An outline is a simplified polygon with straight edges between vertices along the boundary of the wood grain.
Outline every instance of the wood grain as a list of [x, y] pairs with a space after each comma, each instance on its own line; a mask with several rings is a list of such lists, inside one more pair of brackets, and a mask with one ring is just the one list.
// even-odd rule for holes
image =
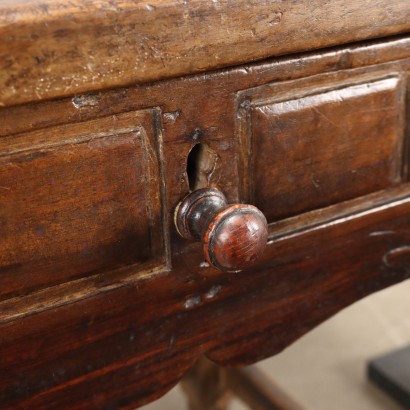
[[104, 1], [100, 0], [23, 0], [17, 1], [6, 0], [0, 3], [0, 105], [5, 106], [87, 92], [100, 89], [158, 80], [261, 59], [272, 56], [298, 52], [367, 39], [408, 32], [410, 28], [410, 8], [407, 0], [388, 1], [384, 0], [326, 0], [280, 1], [270, 2], [255, 0], [219, 0], [211, 3], [203, 0], [180, 1], [160, 0], [146, 0], [134, 2], [127, 0]]
[[[15, 170], [30, 202], [52, 209], [55, 205], [47, 201], [49, 186], [42, 187], [38, 176], [50, 182], [53, 174], [45, 171], [59, 168], [58, 179], [80, 189], [78, 196], [81, 203], [98, 201], [99, 196], [92, 193], [92, 186], [118, 194], [125, 211], [117, 226], [133, 213], [145, 213], [136, 207], [146, 200], [140, 179], [148, 162], [159, 174], [149, 179], [148, 188], [162, 211], [163, 231], [155, 229], [150, 232], [171, 245], [169, 256], [172, 263], [153, 271], [137, 263], [107, 271], [100, 266], [82, 277], [56, 284], [65, 273], [50, 266], [46, 273], [50, 283], [33, 292], [0, 301], [0, 409], [132, 409], [156, 398], [171, 388], [203, 353], [222, 365], [243, 365], [276, 354], [306, 332], [356, 300], [409, 277], [410, 188], [406, 171], [408, 167], [409, 105], [403, 110], [404, 144], [400, 181], [392, 187], [386, 183], [381, 190], [271, 223], [267, 249], [255, 268], [236, 274], [222, 274], [206, 265], [200, 244], [192, 244], [178, 237], [171, 221], [175, 206], [188, 193], [187, 158], [193, 146], [202, 141], [215, 154], [212, 171], [205, 178], [210, 187], [219, 186], [231, 204], [246, 201], [252, 180], [247, 166], [248, 148], [238, 115], [241, 92], [262, 86], [275, 87], [275, 96], [288, 95], [303, 82], [306, 88], [332, 88], [358, 78], [360, 84], [367, 84], [375, 79], [398, 78], [397, 89], [408, 97], [408, 74], [410, 70], [410, 38], [404, 37], [247, 65], [212, 73], [49, 101], [0, 109], [0, 181], [7, 174], [7, 188], [14, 183], [12, 170], [4, 159], [45, 152], [47, 156], [29, 157], [30, 164], [45, 166], [27, 168], [27, 181]], [[64, 158], [72, 158], [75, 165], [83, 149], [79, 143], [69, 146], [80, 137], [92, 135], [101, 123], [107, 134], [95, 139], [80, 165], [89, 171], [77, 179], [70, 176], [71, 166], [62, 167]], [[115, 136], [121, 128], [121, 118], [133, 118], [131, 123], [146, 130], [154, 148], [144, 160], [141, 147], [128, 132]], [[134, 261], [147, 245], [143, 240], [133, 245], [130, 240], [112, 261], [115, 266]], [[385, 93], [375, 93], [374, 105], [380, 109], [378, 97], [394, 103], [394, 86]], [[18, 225], [22, 209], [8, 212], [7, 224]], [[84, 224], [90, 227], [100, 217], [83, 212]], [[391, 144], [387, 143], [386, 155], [380, 156], [398, 162]], [[386, 130], [392, 130], [395, 109], [388, 110]], [[65, 238], [64, 229], [53, 239], [62, 250]], [[62, 209], [72, 213], [65, 195], [60, 195]], [[16, 272], [15, 281], [36, 276], [28, 271], [21, 275]], [[30, 185], [45, 194], [30, 198]], [[96, 240], [117, 237], [104, 231]], [[65, 228], [74, 240], [77, 232], [66, 224]], [[33, 212], [33, 223], [41, 220], [40, 211]], [[94, 161], [98, 166], [94, 177], [89, 165]], [[141, 109], [149, 113], [144, 121], [138, 116]], [[128, 202], [130, 191], [141, 199]], [[98, 151], [98, 141], [108, 143]], [[30, 246], [27, 238], [18, 247]], [[145, 224], [137, 220], [136, 231]], [[52, 252], [40, 243], [37, 248]], [[118, 188], [122, 185], [130, 188], [123, 192]], [[372, 116], [368, 123], [379, 124]], [[52, 161], [52, 153], [62, 160]], [[128, 245], [133, 255], [127, 255]], [[398, 133], [390, 141], [399, 139]]]
[[251, 205], [237, 204], [228, 205], [226, 198], [220, 190], [213, 188], [204, 188], [193, 191], [189, 194], [177, 205], [174, 217], [175, 227], [182, 238], [202, 242], [205, 259], [211, 266], [222, 271], [233, 273], [252, 266], [264, 251], [268, 235], [266, 218], [257, 208]]
[[252, 267], [257, 261], [263, 253], [265, 249], [268, 235], [266, 218], [259, 209], [251, 205], [234, 204], [219, 212], [209, 225], [203, 239], [203, 247], [206, 260], [213, 266], [231, 273], [238, 272], [246, 268]]
[[243, 122], [243, 128], [251, 146], [250, 168], [251, 192], [251, 201], [262, 210], [267, 218], [271, 222], [353, 198], [395, 185], [401, 182], [404, 135], [405, 94], [403, 85], [398, 77], [361, 80], [351, 76], [347, 83], [331, 81], [330, 88], [319, 78], [307, 87], [303, 87], [303, 81], [290, 83], [288, 93], [282, 88], [278, 94], [274, 85], [266, 85], [241, 94]]
[[410, 204], [407, 198], [376, 208], [369, 202], [370, 211], [315, 229], [306, 229], [296, 242], [292, 236], [270, 244], [262, 265], [250, 275], [246, 273], [233, 275], [216, 274], [206, 268], [199, 268], [202, 259], [197, 247], [191, 247], [191, 257], [175, 256], [173, 274], [141, 279], [133, 284], [72, 304], [65, 305], [1, 325], [0, 349], [3, 357], [0, 376], [0, 394], [2, 408], [55, 408], [66, 409], [119, 408], [131, 409], [157, 397], [172, 387], [200, 354], [209, 351], [210, 358], [222, 364], [238, 365], [251, 363], [276, 353], [316, 325], [359, 298], [409, 277], [409, 267], [391, 268], [382, 262], [386, 253], [408, 242]]
[[13, 148], [9, 143], [10, 154], [5, 149], [0, 156], [0, 276], [1, 280], [0, 299], [26, 294], [54, 285], [127, 265], [164, 264], [165, 256], [161, 195], [159, 188], [160, 170], [158, 161], [160, 154], [155, 146], [156, 133], [153, 128], [153, 111], [147, 110], [120, 116], [82, 123], [78, 126], [70, 126], [50, 128], [44, 132], [25, 135], [22, 142], [18, 137]]

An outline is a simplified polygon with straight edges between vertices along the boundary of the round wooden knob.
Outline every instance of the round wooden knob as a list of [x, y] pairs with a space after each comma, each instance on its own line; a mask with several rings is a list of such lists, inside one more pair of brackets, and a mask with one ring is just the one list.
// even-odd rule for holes
[[180, 235], [184, 238], [202, 242], [205, 258], [211, 266], [226, 272], [237, 272], [253, 264], [262, 253], [266, 245], [268, 232], [266, 219], [262, 212], [252, 205], [237, 204], [229, 205], [224, 195], [218, 190], [214, 188], [198, 189], [186, 196], [178, 205], [175, 212], [175, 225]]

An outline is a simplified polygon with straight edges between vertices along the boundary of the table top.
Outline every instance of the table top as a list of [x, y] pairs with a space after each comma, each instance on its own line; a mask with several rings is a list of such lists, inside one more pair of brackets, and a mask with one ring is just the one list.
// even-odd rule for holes
[[213, 1], [201, 0], [184, 1], [156, 0], [131, 1], [117, 0], [108, 2], [100, 0], [2, 0], [0, 7], [0, 106], [7, 106], [131, 84], [147, 82], [250, 62], [270, 57], [403, 33], [410, 30], [410, 10], [407, 0], [388, 1], [384, 0], [334, 0], [330, 1], [314, 0], [269, 2], [258, 0]]

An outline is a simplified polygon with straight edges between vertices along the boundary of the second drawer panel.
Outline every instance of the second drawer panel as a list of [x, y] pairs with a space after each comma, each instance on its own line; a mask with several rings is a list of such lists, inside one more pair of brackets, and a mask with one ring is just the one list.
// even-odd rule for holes
[[274, 85], [267, 85], [245, 92], [243, 119], [251, 152], [250, 177], [252, 189], [252, 200], [264, 213], [271, 222], [377, 191], [399, 183], [401, 179], [403, 136], [404, 132], [403, 119], [404, 113], [403, 84], [399, 76], [385, 76], [368, 80], [352, 79], [348, 82], [328, 83], [319, 77], [307, 86], [300, 85], [298, 81], [288, 83], [288, 89], [277, 93]]

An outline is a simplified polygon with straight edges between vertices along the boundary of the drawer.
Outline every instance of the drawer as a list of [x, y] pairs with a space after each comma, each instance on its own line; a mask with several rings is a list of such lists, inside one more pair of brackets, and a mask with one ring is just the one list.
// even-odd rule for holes
[[163, 226], [161, 172], [160, 168], [161, 154], [158, 147], [159, 137], [154, 130], [155, 110], [144, 110], [82, 123], [48, 128], [41, 131], [0, 139], [0, 274], [1, 280], [0, 297], [26, 294], [27, 292], [85, 277], [119, 267], [135, 265], [142, 271], [161, 267], [165, 260], [165, 244]]
[[405, 86], [399, 75], [383, 73], [373, 77], [352, 75], [341, 79], [336, 76], [320, 75], [312, 79], [305, 79], [279, 84], [269, 84], [240, 93], [241, 139], [248, 146], [249, 154], [248, 168], [250, 184], [250, 200], [263, 211], [269, 222], [272, 222], [331, 205], [397, 185], [402, 180], [405, 103]]
[[[223, 365], [242, 365], [274, 355], [314, 327], [358, 299], [409, 277], [410, 185], [408, 181], [409, 136], [408, 77], [410, 70], [410, 37], [272, 60], [205, 74], [24, 105], [0, 108], [0, 339], [1, 363], [0, 408], [45, 408], [51, 403], [61, 409], [135, 408], [168, 391], [203, 354]], [[262, 209], [269, 221], [267, 247], [253, 267], [235, 274], [218, 271], [205, 262], [202, 244], [179, 237], [173, 219], [175, 208], [197, 183], [220, 190], [234, 208], [251, 203]], [[227, 235], [240, 237], [233, 224]], [[204, 225], [210, 208], [205, 207]], [[217, 206], [225, 212], [224, 200]]]

